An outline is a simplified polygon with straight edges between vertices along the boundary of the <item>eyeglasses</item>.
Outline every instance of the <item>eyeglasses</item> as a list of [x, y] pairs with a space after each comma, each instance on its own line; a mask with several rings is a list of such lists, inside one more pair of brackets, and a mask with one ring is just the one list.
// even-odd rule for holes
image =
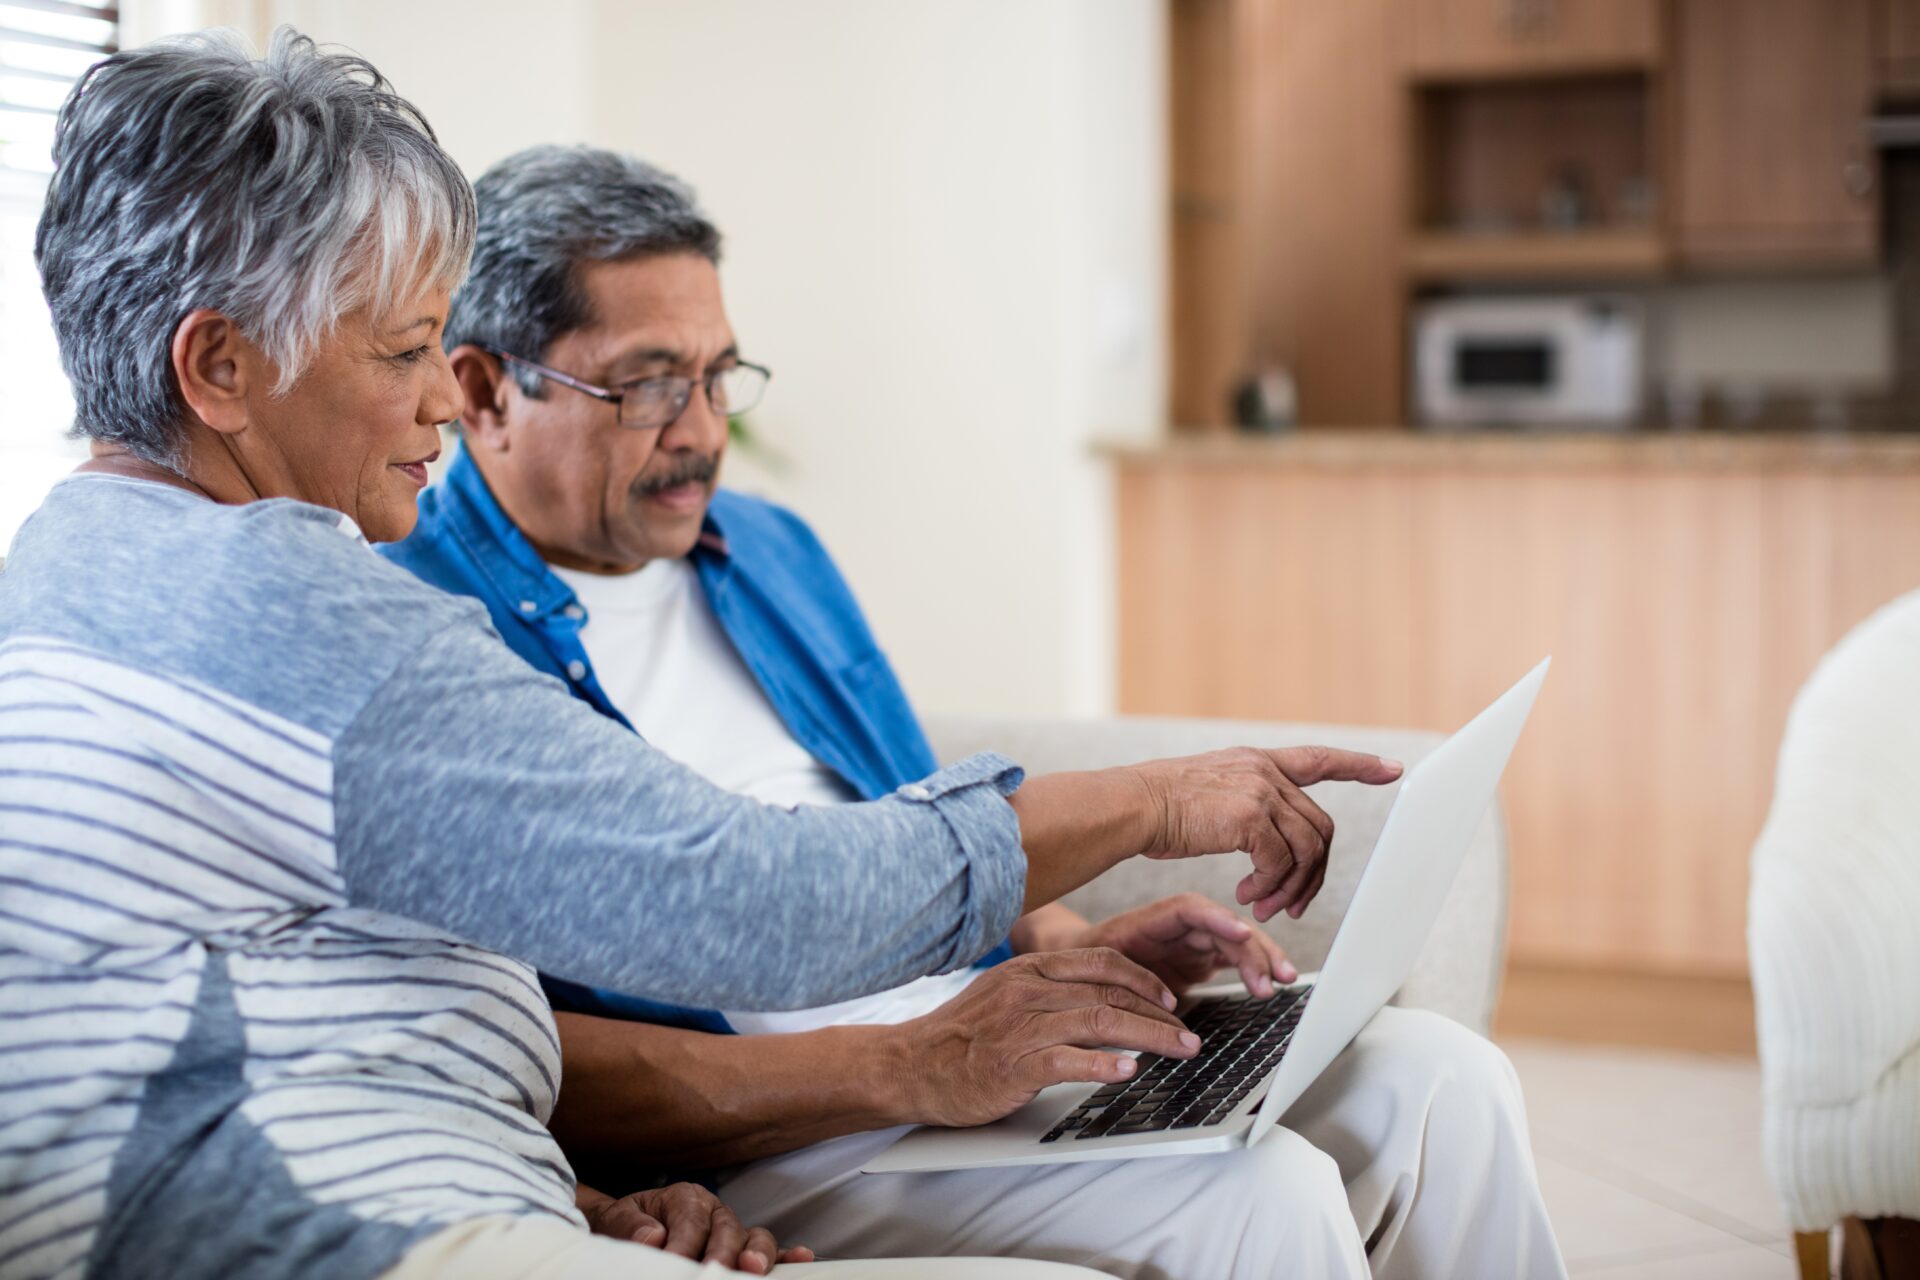
[[615, 405], [619, 426], [637, 430], [665, 429], [678, 420], [690, 402], [696, 381], [702, 383], [709, 404], [717, 415], [728, 417], [749, 411], [759, 403], [771, 378], [771, 370], [745, 361], [709, 371], [700, 379], [677, 375], [642, 378], [611, 389], [594, 385], [542, 364], [493, 347], [483, 347], [493, 355], [529, 369], [542, 377]]

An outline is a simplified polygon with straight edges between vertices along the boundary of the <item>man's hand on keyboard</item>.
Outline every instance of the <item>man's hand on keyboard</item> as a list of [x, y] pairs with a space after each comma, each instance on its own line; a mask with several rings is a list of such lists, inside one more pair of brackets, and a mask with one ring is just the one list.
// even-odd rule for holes
[[988, 970], [951, 1001], [926, 1016], [900, 1024], [902, 1086], [912, 1094], [908, 1111], [920, 1123], [962, 1127], [990, 1122], [1018, 1109], [1045, 1087], [1065, 1081], [1110, 1083], [1130, 1079], [1136, 1070], [1134, 1060], [1111, 1050], [1142, 1050], [1181, 1060], [1195, 1056], [1200, 1044], [1170, 1012], [1175, 1000], [1167, 986], [1150, 972], [1110, 949], [1079, 949], [1021, 955]]
[[1071, 945], [1112, 948], [1150, 970], [1179, 995], [1213, 977], [1222, 967], [1236, 967], [1249, 993], [1262, 998], [1272, 995], [1276, 983], [1292, 983], [1299, 974], [1278, 943], [1230, 909], [1192, 892], [1154, 902], [1087, 927]]

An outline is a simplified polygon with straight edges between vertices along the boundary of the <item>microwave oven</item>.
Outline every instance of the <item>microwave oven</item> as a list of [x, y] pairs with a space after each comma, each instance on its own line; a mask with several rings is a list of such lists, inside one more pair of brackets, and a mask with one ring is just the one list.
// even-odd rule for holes
[[1627, 426], [1633, 423], [1641, 408], [1643, 324], [1639, 309], [1628, 300], [1597, 296], [1542, 298], [1454, 298], [1429, 301], [1416, 308], [1413, 319], [1415, 415], [1424, 426]]

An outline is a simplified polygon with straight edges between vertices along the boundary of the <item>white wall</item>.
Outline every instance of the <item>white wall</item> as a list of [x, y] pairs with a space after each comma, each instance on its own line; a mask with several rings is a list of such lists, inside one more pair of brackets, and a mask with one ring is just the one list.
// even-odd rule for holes
[[777, 375], [756, 425], [789, 467], [736, 467], [734, 479], [791, 503], [815, 522], [839, 557], [914, 695], [927, 709], [1049, 713], [1104, 710], [1112, 690], [1111, 532], [1104, 470], [1087, 453], [1094, 435], [1153, 430], [1163, 402], [1163, 30], [1156, 0], [966, 0], [965, 4], [889, 0], [660, 0], [601, 6], [595, 28], [591, 140], [636, 151], [693, 181], [729, 239], [724, 277], [737, 333]]
[[577, 139], [586, 132], [590, 85], [583, 67], [592, 46], [593, 5], [586, 0], [407, 0], [142, 0], [146, 5], [198, 5], [211, 21], [234, 26], [260, 45], [280, 23], [289, 23], [322, 42], [346, 45], [368, 59], [425, 113], [446, 150], [473, 176], [512, 151], [540, 142]]
[[730, 479], [790, 503], [813, 521], [836, 553], [915, 698], [927, 710], [1049, 714], [1106, 710], [1112, 698], [1112, 556], [1106, 481], [1089, 441], [1156, 430], [1164, 398], [1164, 31], [1159, 0], [551, 0], [541, 3], [361, 0], [129, 0], [154, 35], [195, 7], [258, 38], [279, 20], [364, 53], [421, 107], [469, 174], [530, 142], [580, 140], [636, 151], [692, 181], [729, 240], [723, 278], [744, 349], [777, 372], [755, 426], [788, 465], [776, 471], [743, 458]]
[[1851, 388], [1885, 388], [1893, 378], [1891, 291], [1887, 280], [1877, 274], [1764, 280], [1711, 280], [1673, 286], [1664, 291], [1665, 375], [1696, 384], [1738, 381], [1796, 384], [1836, 384]]

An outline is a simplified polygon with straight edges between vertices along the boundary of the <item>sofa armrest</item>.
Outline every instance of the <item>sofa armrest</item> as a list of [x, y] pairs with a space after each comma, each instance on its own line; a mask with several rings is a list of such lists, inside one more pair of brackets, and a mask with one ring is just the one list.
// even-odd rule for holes
[[[1082, 721], [934, 718], [926, 726], [939, 758], [948, 762], [981, 749], [1000, 750], [1034, 773], [1093, 768], [1246, 744], [1275, 746], [1316, 743], [1373, 752], [1413, 763], [1442, 742], [1441, 736], [1422, 731], [1196, 719], [1117, 717]], [[1395, 1003], [1437, 1011], [1486, 1034], [1498, 993], [1505, 944], [1508, 872], [1505, 828], [1497, 807], [1476, 835], [1431, 936]], [[1301, 921], [1278, 917], [1266, 927], [1304, 971], [1320, 967], [1398, 790], [1347, 783], [1325, 783], [1310, 792], [1337, 823], [1326, 883]], [[1232, 906], [1235, 885], [1247, 869], [1242, 858], [1218, 857], [1183, 861], [1133, 860], [1063, 900], [1093, 920], [1182, 891], [1195, 891]]]
[[1917, 590], [1885, 606], [1854, 629], [1822, 660], [1794, 701], [1780, 751], [1770, 812], [1752, 855], [1748, 934], [1763, 1094], [1766, 1165], [1790, 1225], [1797, 1231], [1822, 1231], [1842, 1218], [1920, 1217], [1920, 930], [1920, 716], [1920, 596]]

